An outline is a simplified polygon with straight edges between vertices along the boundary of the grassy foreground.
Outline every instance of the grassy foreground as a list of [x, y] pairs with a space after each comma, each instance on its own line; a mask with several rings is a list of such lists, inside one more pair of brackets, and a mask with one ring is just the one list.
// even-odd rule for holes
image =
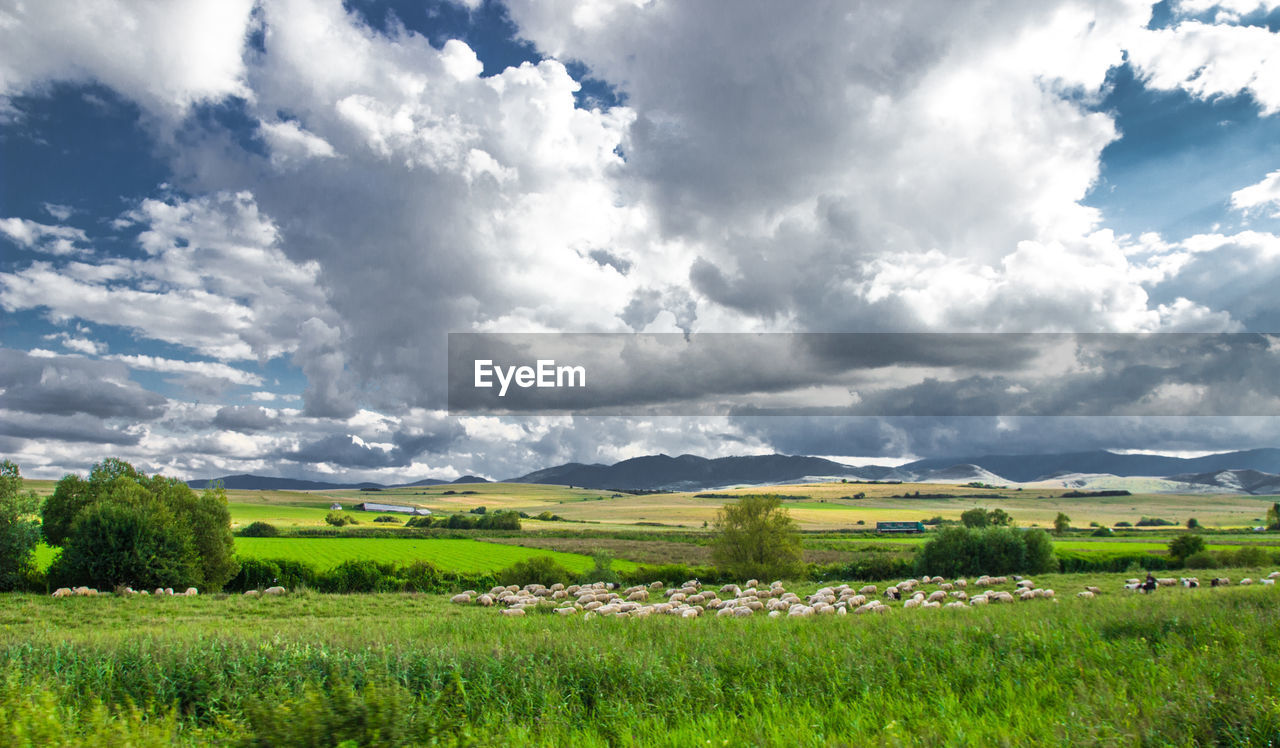
[[[406, 595], [330, 596], [306, 593], [280, 598], [52, 598], [9, 594], [0, 608], [0, 745], [234, 743], [282, 745], [445, 743], [577, 745], [823, 745], [840, 744], [1063, 745], [1253, 745], [1280, 742], [1280, 590], [1268, 587], [1160, 591], [1149, 597], [1114, 592], [1123, 574], [1036, 578], [1059, 590], [1060, 601], [813, 619], [583, 619], [544, 615], [509, 620], [490, 610], [450, 605], [443, 597]], [[1089, 582], [1108, 591], [1096, 600], [1076, 599], [1071, 592]]]

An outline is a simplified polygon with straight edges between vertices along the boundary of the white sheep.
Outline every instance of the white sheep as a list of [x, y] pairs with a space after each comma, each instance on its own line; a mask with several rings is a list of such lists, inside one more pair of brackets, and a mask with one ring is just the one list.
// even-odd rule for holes
[[471, 596], [465, 593], [461, 593], [451, 597], [450, 602], [457, 604], [471, 604]]
[[510, 609], [505, 609], [499, 611], [502, 615], [512, 617], [518, 617], [526, 615], [524, 610], [521, 608], [512, 608]]
[[857, 592], [862, 595], [875, 595], [877, 591], [877, 586], [873, 584], [862, 586]]
[[263, 592], [263, 594], [268, 595], [282, 595], [286, 593], [286, 589], [282, 586], [275, 586], [267, 588]]
[[1089, 590], [1085, 590], [1077, 593], [1077, 597], [1087, 599], [1091, 599], [1095, 597], [1095, 593]]
[[57, 598], [70, 597], [76, 594], [69, 588], [64, 587], [57, 589], [53, 594], [52, 592], [52, 597]]
[[[183, 594], [186, 596], [197, 596], [198, 592], [197, 588], [193, 587], [188, 587]], [[132, 589], [127, 588], [128, 593], [133, 593]]]

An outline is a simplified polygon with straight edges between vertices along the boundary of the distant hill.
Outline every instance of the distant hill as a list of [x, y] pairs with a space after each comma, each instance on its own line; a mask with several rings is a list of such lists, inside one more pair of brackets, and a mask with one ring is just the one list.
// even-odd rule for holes
[[916, 477], [915, 480], [923, 482], [957, 483], [980, 482], [988, 484], [1007, 482], [1006, 479], [974, 464], [956, 464], [945, 468], [929, 471]]
[[472, 475], [466, 475], [449, 482], [454, 485], [461, 484], [489, 483], [493, 481], [484, 478]]
[[1225, 470], [1216, 472], [1168, 476], [1170, 480], [1217, 487], [1235, 492], [1249, 493], [1255, 495], [1267, 495], [1280, 494], [1280, 475], [1253, 470]]
[[876, 467], [868, 469], [852, 467], [821, 458], [800, 456], [768, 455], [710, 459], [687, 454], [676, 457], [660, 454], [629, 459], [612, 465], [572, 463], [537, 471], [512, 479], [507, 482], [571, 485], [594, 489], [647, 489], [692, 490], [740, 484], [774, 484], [814, 477], [839, 477], [877, 479], [890, 472], [890, 468]]
[[1133, 476], [1167, 476], [1218, 472], [1226, 470], [1253, 470], [1269, 473], [1280, 473], [1280, 449], [1267, 448], [1244, 451], [1223, 453], [1194, 458], [1183, 458], [1137, 454], [1119, 454], [1102, 450], [1072, 453], [1016, 455], [989, 455], [978, 457], [959, 457], [923, 459], [899, 466], [899, 470], [920, 476], [961, 463], [972, 464], [1011, 481], [1024, 482], [1046, 479], [1064, 473], [1107, 474], [1124, 477]]

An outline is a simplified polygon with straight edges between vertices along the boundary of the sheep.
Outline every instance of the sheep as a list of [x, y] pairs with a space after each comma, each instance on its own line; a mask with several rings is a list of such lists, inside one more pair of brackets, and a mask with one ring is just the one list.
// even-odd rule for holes
[[82, 586], [74, 589], [74, 594], [78, 596], [97, 596], [99, 592], [95, 589]]
[[165, 588], [164, 593], [165, 594], [169, 596], [175, 595], [174, 594], [174, 592], [172, 588]]
[[629, 594], [626, 599], [629, 601], [648, 601], [648, 592], [645, 590], [638, 590]]
[[876, 594], [877, 590], [877, 586], [873, 584], [869, 585], [866, 585], [858, 589], [858, 593], [862, 595], [872, 595]]
[[945, 580], [940, 576], [933, 576], [929, 581], [929, 583], [934, 584], [940, 584]]
[[488, 594], [483, 594], [476, 600], [477, 604], [483, 607], [489, 607], [494, 604], [494, 600], [492, 596]]
[[923, 609], [926, 608], [941, 608], [941, 602], [924, 602], [926, 603], [921, 603], [920, 607]]
[[1126, 585], [1137, 584], [1141, 584], [1142, 580], [1135, 578], [1130, 578], [1125, 580], [1124, 584]]
[[520, 617], [526, 615], [525, 611], [521, 608], [512, 608], [498, 611], [503, 615], [510, 617]]
[[458, 594], [451, 597], [450, 602], [457, 604], [467, 604], [471, 603], [471, 597], [463, 592], [462, 594]]
[[944, 608], [957, 609], [967, 609], [968, 607], [965, 603], [957, 601], [947, 603], [943, 606]]
[[1177, 586], [1178, 582], [1175, 578], [1157, 578], [1157, 586], [1168, 587]]
[[1260, 579], [1260, 584], [1266, 586], [1274, 586], [1275, 582], [1275, 579], [1268, 578]]
[[1095, 593], [1089, 590], [1085, 590], [1077, 593], [1077, 597], [1085, 599], [1091, 599], [1095, 597]]
[[[243, 594], [243, 596], [248, 597], [258, 597], [260, 594], [259, 590], [255, 589], [246, 590]], [[146, 594], [145, 590], [143, 594]]]
[[1098, 587], [1094, 586], [1086, 586], [1084, 590], [1092, 592], [1094, 595], [1098, 595], [1102, 594], [1102, 590]]
[[939, 584], [939, 590], [946, 591], [950, 591], [955, 589], [954, 584], [944, 582], [944, 583]]
[[1241, 585], [1253, 585], [1253, 578], [1244, 578], [1238, 583]]
[[555, 613], [562, 616], [573, 615], [577, 613], [577, 609], [572, 607], [562, 607], [554, 609]]
[[263, 592], [263, 594], [268, 595], [282, 595], [286, 593], [286, 589], [282, 586], [275, 586], [267, 588]]
[[963, 578], [955, 580], [954, 585], [957, 587], [962, 589], [967, 587], [967, 581]]
[[70, 597], [74, 595], [73, 591], [69, 588], [64, 587], [57, 589], [53, 594], [52, 592], [52, 597], [57, 598]]
[[1184, 578], [1179, 579], [1180, 584], [1184, 587], [1191, 588], [1198, 587], [1199, 585], [1198, 579], [1194, 578]]
[[717, 618], [722, 617], [727, 617], [735, 615], [734, 610], [732, 607], [725, 606], [718, 609], [715, 614]]
[[929, 594], [927, 598], [927, 602], [936, 602], [947, 599], [947, 592], [940, 590], [933, 592]]
[[982, 594], [971, 597], [968, 602], [970, 606], [986, 605], [989, 602], [986, 596]]
[[664, 586], [663, 582], [659, 581], [654, 581], [648, 585], [650, 589], [655, 590], [662, 590]]
[[892, 600], [897, 600], [901, 599], [901, 594], [899, 586], [894, 586], [886, 589], [884, 593], [885, 597]]
[[1273, 579], [1280, 578], [1280, 571], [1274, 571], [1268, 574], [1268, 579]]
[[950, 593], [951, 597], [955, 598], [960, 601], [964, 601], [968, 599], [967, 593], [963, 591], [958, 590]]
[[921, 600], [913, 598], [905, 601], [903, 604], [903, 609], [908, 609], [917, 608], [921, 606]]
[[[186, 596], [197, 596], [198, 592], [197, 588], [193, 587], [189, 587], [183, 594]], [[125, 588], [130, 593], [134, 592], [129, 588]]]

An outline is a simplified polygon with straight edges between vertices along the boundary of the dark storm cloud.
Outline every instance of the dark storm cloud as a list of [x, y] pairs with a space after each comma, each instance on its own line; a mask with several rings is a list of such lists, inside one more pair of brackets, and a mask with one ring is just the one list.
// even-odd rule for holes
[[60, 416], [44, 414], [39, 415], [9, 412], [0, 417], [0, 434], [27, 440], [54, 440], [70, 442], [132, 446], [140, 441], [140, 435], [108, 426], [96, 418], [84, 415]]
[[253, 433], [275, 428], [280, 425], [279, 419], [262, 408], [255, 406], [224, 406], [218, 410], [213, 420], [213, 425], [218, 428], [244, 433]]
[[[1270, 336], [1251, 334], [885, 334], [876, 334], [456, 335], [450, 336], [450, 407], [453, 412], [564, 412], [615, 415], [811, 414], [818, 415], [1217, 415], [1280, 413], [1280, 359]], [[531, 387], [511, 383], [503, 396], [497, 372], [487, 374], [491, 387], [475, 385], [476, 361], [491, 361], [498, 367], [533, 366], [540, 360], [583, 369], [586, 385]]]
[[128, 379], [128, 368], [117, 363], [63, 356], [53, 357], [39, 357], [11, 349], [0, 349], [0, 408], [39, 414], [67, 416], [81, 414], [103, 418], [123, 418], [135, 421], [153, 420], [163, 415], [167, 400], [163, 396], [146, 390]]
[[602, 267], [611, 267], [623, 276], [627, 275], [633, 264], [630, 260], [610, 252], [604, 249], [595, 249], [588, 252], [588, 257], [593, 260]]
[[366, 443], [348, 434], [333, 434], [307, 443], [295, 450], [282, 452], [278, 456], [297, 462], [308, 463], [326, 463], [347, 468], [382, 468], [407, 466], [417, 457], [425, 453], [439, 453], [446, 450], [464, 436], [465, 432], [459, 424], [451, 421], [438, 423], [433, 429], [398, 432], [390, 437], [393, 447], [386, 449], [373, 443]]

